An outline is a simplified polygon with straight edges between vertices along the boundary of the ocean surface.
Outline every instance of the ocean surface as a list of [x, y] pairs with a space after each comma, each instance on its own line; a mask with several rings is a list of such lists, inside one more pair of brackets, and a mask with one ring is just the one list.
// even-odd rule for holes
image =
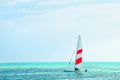
[[[120, 80], [120, 62], [86, 62], [82, 64], [83, 73], [80, 75], [79, 75], [74, 72], [64, 72], [65, 69], [67, 69], [67, 64], [69, 63], [65, 62], [29, 62], [27, 63], [0, 63], [0, 80]], [[70, 67], [70, 68], [74, 69], [74, 63], [72, 63]], [[84, 72], [84, 69], [87, 69], [87, 72]]]

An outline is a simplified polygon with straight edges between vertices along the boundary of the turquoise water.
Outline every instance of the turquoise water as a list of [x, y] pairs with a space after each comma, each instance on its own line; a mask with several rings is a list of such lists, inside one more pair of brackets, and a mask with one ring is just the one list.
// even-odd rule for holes
[[[64, 72], [64, 71], [67, 67], [67, 62], [38, 62], [34, 63], [36, 62], [32, 62], [30, 63], [0, 63], [0, 80], [120, 80], [120, 62], [87, 62], [83, 63], [83, 74], [79, 75], [74, 72]], [[72, 63], [71, 66], [72, 69], [74, 67], [74, 63]], [[87, 72], [84, 72], [84, 69], [87, 69]]]

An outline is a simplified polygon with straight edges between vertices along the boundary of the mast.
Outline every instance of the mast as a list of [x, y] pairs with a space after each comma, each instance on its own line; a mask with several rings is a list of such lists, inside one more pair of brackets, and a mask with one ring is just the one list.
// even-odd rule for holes
[[80, 70], [82, 65], [81, 66], [82, 62], [82, 54], [83, 50], [82, 49], [81, 38], [79, 34], [78, 39], [77, 48], [76, 52], [75, 63], [75, 71], [76, 69]]

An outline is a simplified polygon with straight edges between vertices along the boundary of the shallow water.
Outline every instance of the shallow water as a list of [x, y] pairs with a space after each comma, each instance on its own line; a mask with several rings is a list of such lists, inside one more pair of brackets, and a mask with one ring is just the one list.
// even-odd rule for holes
[[[56, 62], [52, 63], [47, 62], [43, 63], [0, 63], [0, 80], [120, 80], [120, 63], [92, 63], [94, 62], [90, 63], [91, 62], [87, 63], [83, 63], [83, 69], [87, 69], [87, 72], [83, 72], [83, 74], [79, 75], [74, 72], [64, 72], [64, 68], [65, 70], [66, 68], [67, 63], [65, 62]], [[72, 67], [75, 65], [72, 63], [71, 67]]]

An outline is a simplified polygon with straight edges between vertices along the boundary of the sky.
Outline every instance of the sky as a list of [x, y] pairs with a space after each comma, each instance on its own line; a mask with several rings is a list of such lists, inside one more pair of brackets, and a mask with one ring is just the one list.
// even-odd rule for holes
[[120, 61], [120, 27], [120, 0], [0, 0], [0, 62], [46, 62], [69, 61], [71, 56], [72, 56], [73, 51], [76, 50], [77, 42], [78, 35], [81, 35], [82, 40], [83, 54], [83, 62], [89, 62], [94, 61], [92, 62], [98, 61], [98, 62], [102, 61], [103, 62]]

